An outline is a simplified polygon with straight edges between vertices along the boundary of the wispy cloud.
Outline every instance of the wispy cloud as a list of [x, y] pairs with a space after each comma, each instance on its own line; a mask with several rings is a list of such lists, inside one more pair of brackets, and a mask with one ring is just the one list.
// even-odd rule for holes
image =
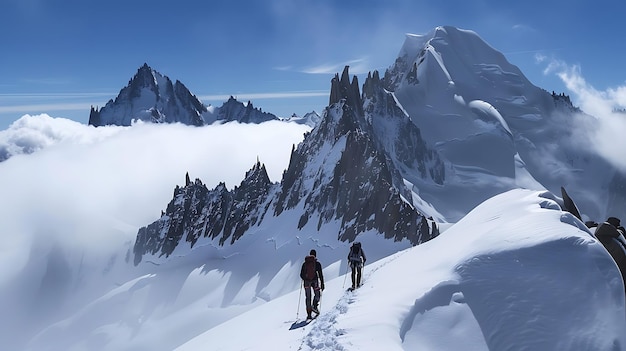
[[87, 98], [107, 96], [112, 96], [116, 93], [109, 92], [91, 93], [73, 92], [68, 93], [0, 93], [0, 99], [15, 98], [25, 98], [29, 99], [38, 98]]
[[287, 65], [283, 66], [278, 66], [274, 67], [274, 70], [281, 71], [291, 71], [293, 70], [293, 66]]
[[78, 103], [62, 102], [60, 103], [42, 103], [38, 104], [36, 103], [32, 104], [16, 105], [0, 106], [0, 113], [32, 113], [52, 111], [59, 111], [82, 110], [89, 110], [93, 103]]
[[73, 83], [72, 80], [63, 78], [26, 78], [21, 80], [22, 82], [30, 84], [43, 85], [67, 85]]
[[516, 24], [512, 26], [512, 29], [516, 31], [533, 32], [537, 31], [532, 27], [524, 24]]
[[565, 62], [554, 59], [549, 60], [544, 57], [538, 57], [539, 62], [548, 62], [543, 74], [549, 75], [553, 74], [560, 78], [570, 93], [575, 104], [583, 111], [595, 117], [597, 121], [592, 125], [586, 124], [582, 125], [578, 133], [587, 136], [589, 145], [597, 150], [601, 156], [622, 170], [626, 171], [626, 159], [623, 155], [623, 151], [626, 147], [626, 139], [624, 135], [626, 128], [626, 114], [616, 111], [626, 109], [626, 86], [621, 86], [600, 91], [588, 83], [582, 74], [581, 66], [575, 65], [569, 65]]
[[0, 113], [34, 113], [54, 111], [87, 110], [93, 105], [102, 104], [115, 95], [114, 93], [79, 93], [8, 93], [0, 94]]
[[543, 53], [547, 52], [552, 51], [560, 50], [560, 48], [553, 48], [549, 49], [535, 49], [527, 50], [511, 51], [503, 52], [503, 54], [507, 56], [521, 54], [535, 54], [535, 61], [540, 62], [541, 62], [541, 60], [546, 58], [546, 57]]
[[303, 73], [314, 74], [333, 74], [342, 72], [345, 66], [350, 66], [350, 72], [353, 74], [359, 74], [366, 73], [372, 69], [370, 66], [368, 58], [361, 58], [339, 63], [329, 63], [313, 66], [308, 67], [301, 70]]
[[227, 100], [231, 96], [233, 96], [240, 100], [275, 99], [303, 98], [310, 97], [328, 96], [328, 90], [315, 90], [313, 91], [303, 91], [281, 92], [259, 93], [238, 93], [228, 94], [206, 95], [198, 96], [199, 99], [205, 101], [223, 101]]
[[[26, 93], [24, 94], [0, 94], [0, 114], [4, 113], [9, 114], [23, 114], [44, 113], [55, 111], [66, 111], [89, 110], [91, 106], [103, 106], [107, 100], [114, 96], [114, 93]], [[315, 97], [328, 96], [328, 90], [311, 90], [309, 91], [271, 92], [247, 93], [217, 94], [202, 95], [197, 97], [202, 101], [226, 101], [231, 95], [241, 100], [282, 99], [289, 99]], [[28, 101], [28, 103], [20, 103], [20, 102]]]

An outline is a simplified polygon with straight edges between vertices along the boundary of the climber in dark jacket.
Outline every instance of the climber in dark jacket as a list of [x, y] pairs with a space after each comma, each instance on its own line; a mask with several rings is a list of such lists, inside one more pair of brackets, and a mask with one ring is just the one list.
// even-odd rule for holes
[[[305, 290], [305, 297], [307, 316], [308, 319], [312, 319], [311, 313], [314, 312], [319, 315], [318, 305], [321, 298], [321, 294], [320, 290], [323, 291], [325, 287], [321, 263], [316, 259], [316, 250], [312, 249], [302, 265], [300, 276], [303, 281], [303, 285]], [[311, 303], [311, 297], [312, 293], [312, 289], [314, 296]]]
[[360, 242], [354, 242], [350, 248], [348, 256], [348, 261], [350, 265], [351, 269], [351, 275], [352, 285], [351, 289], [353, 290], [361, 286], [361, 281], [362, 269], [366, 261], [366, 257], [363, 249]]
[[[595, 231], [595, 237], [599, 240], [609, 253], [616, 263], [622, 275], [625, 288], [626, 290], [626, 239], [624, 236], [623, 230], [620, 224], [620, 220], [615, 217], [609, 217], [606, 222], [599, 224]], [[618, 228], [622, 229], [621, 232]]]

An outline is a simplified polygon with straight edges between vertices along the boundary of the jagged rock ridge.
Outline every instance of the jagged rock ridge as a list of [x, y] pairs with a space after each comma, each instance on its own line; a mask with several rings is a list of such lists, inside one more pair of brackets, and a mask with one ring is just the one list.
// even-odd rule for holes
[[271, 184], [264, 165], [258, 162], [253, 168], [247, 172], [245, 178], [239, 186], [230, 191], [226, 187], [224, 183], [218, 184], [214, 189], [210, 190], [198, 179], [191, 183], [187, 174], [186, 186], [182, 187], [175, 187], [173, 198], [159, 220], [139, 230], [134, 248], [135, 254], [135, 265], [140, 262], [142, 254], [148, 253], [169, 256], [180, 243], [183, 238], [192, 248], [201, 236], [218, 240], [219, 244], [223, 246], [229, 239], [231, 244], [244, 234], [247, 229], [261, 220], [265, 202], [270, 192], [277, 184]]
[[[307, 227], [323, 231], [326, 224], [340, 222], [337, 240], [351, 241], [365, 231], [374, 230], [393, 240], [408, 240], [414, 244], [422, 243], [438, 235], [438, 228], [412, 205], [412, 192], [403, 183], [403, 173], [416, 171], [425, 182], [439, 184], [446, 178], [443, 165], [435, 151], [427, 147], [420, 135], [419, 130], [393, 101], [391, 94], [384, 91], [377, 72], [369, 76], [364, 85], [364, 93], [361, 97], [356, 77], [350, 82], [347, 66], [341, 76], [337, 75], [331, 81], [331, 105], [326, 108], [321, 121], [292, 152], [289, 164], [279, 184], [271, 184], [263, 165], [258, 162], [247, 174], [241, 185], [229, 192], [222, 183], [210, 191], [198, 180], [174, 191], [174, 198], [161, 218], [155, 222], [139, 230], [134, 249], [135, 263], [139, 263], [144, 255], [169, 256], [177, 245], [183, 245], [181, 238], [193, 245], [202, 238], [216, 240], [219, 245], [232, 244], [252, 226], [262, 226], [265, 217], [300, 216], [296, 230]], [[377, 134], [402, 130], [410, 141], [386, 141], [390, 135]]]

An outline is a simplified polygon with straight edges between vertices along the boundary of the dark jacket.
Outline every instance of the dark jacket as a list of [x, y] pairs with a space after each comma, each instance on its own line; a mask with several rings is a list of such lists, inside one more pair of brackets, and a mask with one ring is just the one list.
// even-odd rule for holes
[[[316, 270], [316, 278], [320, 280], [320, 286], [324, 286], [324, 280], [321, 263], [316, 259], [315, 261], [316, 267], [315, 272]], [[306, 280], [305, 277], [305, 267], [306, 261], [302, 264], [300, 276], [302, 280]]]
[[622, 233], [614, 226], [605, 221], [597, 227], [595, 231], [595, 236], [603, 245], [617, 264], [624, 280], [625, 286], [626, 288], [626, 239]]

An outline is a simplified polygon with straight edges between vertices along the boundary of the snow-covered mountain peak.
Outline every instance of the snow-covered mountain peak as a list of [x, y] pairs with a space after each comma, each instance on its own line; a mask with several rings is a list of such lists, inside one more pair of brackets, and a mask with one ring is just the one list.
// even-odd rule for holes
[[130, 80], [128, 85], [136, 88], [151, 87], [156, 87], [159, 83], [159, 81], [165, 81], [169, 80], [160, 73], [151, 68], [147, 63], [144, 63], [138, 70], [134, 77]]
[[[510, 63], [502, 53], [492, 47], [473, 31], [448, 26], [438, 27], [423, 35], [408, 34], [395, 62], [386, 70], [383, 81], [385, 88], [393, 93], [399, 104], [420, 129], [427, 144], [434, 145], [447, 166], [446, 186], [440, 189], [424, 188], [416, 190], [436, 207], [446, 208], [445, 216], [453, 222], [482, 201], [496, 194], [519, 186], [556, 192], [565, 184], [592, 218], [602, 217], [607, 209], [594, 198], [608, 187], [615, 170], [600, 174], [595, 170], [610, 167], [599, 158], [589, 155], [589, 150], [578, 140], [573, 140], [571, 131], [576, 129], [577, 120], [589, 118], [575, 108], [562, 95], [552, 94], [532, 84], [516, 66]], [[494, 179], [487, 183], [475, 181], [486, 175]], [[575, 113], [580, 119], [571, 118]]]
[[254, 107], [251, 101], [249, 101], [245, 104], [239, 101], [231, 95], [228, 100], [221, 106], [217, 113], [216, 120], [223, 122], [238, 121], [244, 123], [260, 123], [273, 120], [279, 120], [279, 118], [272, 113], [264, 112], [261, 109]]
[[[405, 40], [398, 56], [416, 57], [424, 49], [428, 49], [430, 45], [439, 49], [444, 46], [448, 45], [452, 49], [456, 51], [466, 51], [465, 54], [473, 53], [475, 57], [484, 57], [489, 55], [505, 57], [502, 54], [487, 44], [478, 34], [473, 31], [450, 26], [439, 26], [425, 34], [418, 34], [406, 33]], [[468, 60], [473, 61], [471, 55]], [[469, 53], [467, 48], [472, 48]]]
[[520, 70], [514, 65], [508, 62], [503, 54], [492, 47], [473, 31], [448, 26], [436, 28], [424, 35], [407, 34], [405, 41], [400, 51], [395, 64], [385, 75], [389, 90], [395, 91], [403, 84], [416, 85], [420, 83], [422, 87], [445, 89], [469, 99], [474, 99], [478, 92], [487, 92], [492, 95], [506, 98], [513, 94], [518, 95], [525, 89], [533, 87]]
[[114, 100], [109, 100], [105, 106], [100, 109], [92, 107], [88, 124], [96, 126], [112, 125], [129, 126], [136, 120], [158, 123], [179, 123], [197, 126], [211, 124], [217, 121], [224, 122], [237, 121], [243, 123], [261, 123], [267, 121], [280, 119], [273, 114], [254, 107], [250, 100], [245, 104], [231, 96], [220, 108], [208, 108], [179, 80], [172, 82], [170, 78], [160, 73], [144, 63]]
[[320, 122], [321, 118], [321, 117], [316, 111], [312, 111], [305, 114], [305, 115], [301, 117], [294, 113], [292, 116], [285, 120], [291, 122], [308, 125], [312, 128], [313, 128]]
[[160, 123], [173, 123], [178, 122], [190, 125], [200, 126], [205, 124], [205, 120], [210, 114], [206, 107], [178, 80], [174, 83], [166, 76], [153, 69], [144, 63], [130, 80], [127, 86], [121, 89], [115, 100], [110, 100], [100, 109], [92, 107], [89, 119], [89, 124], [94, 126], [113, 125], [130, 126], [136, 120]]

